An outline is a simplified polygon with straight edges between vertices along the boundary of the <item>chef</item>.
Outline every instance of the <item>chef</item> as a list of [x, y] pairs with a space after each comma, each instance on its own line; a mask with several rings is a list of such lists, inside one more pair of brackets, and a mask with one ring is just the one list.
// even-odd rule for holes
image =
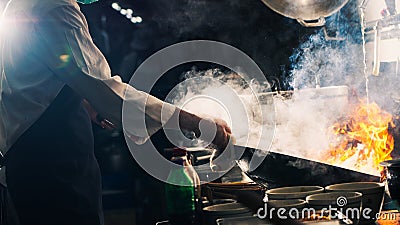
[[[90, 116], [85, 106], [93, 107], [101, 116], [92, 116], [94, 120], [101, 118], [100, 124], [122, 127], [122, 103], [130, 104], [129, 122], [139, 124], [144, 114], [147, 126], [144, 130], [130, 125], [126, 131], [135, 143], [142, 143], [173, 117], [178, 117], [182, 128], [199, 134], [199, 122], [202, 118], [179, 109], [152, 96], [122, 82], [118, 76], [111, 76], [110, 68], [105, 58], [94, 44], [89, 33], [86, 20], [75, 0], [9, 0], [1, 18], [1, 32], [0, 126], [0, 148], [5, 157], [5, 174], [8, 189], [22, 225], [103, 225], [100, 172], [93, 151], [93, 139]], [[216, 120], [217, 134], [212, 142], [222, 149], [227, 145], [231, 131], [224, 121]], [[205, 120], [211, 123], [215, 121]]]

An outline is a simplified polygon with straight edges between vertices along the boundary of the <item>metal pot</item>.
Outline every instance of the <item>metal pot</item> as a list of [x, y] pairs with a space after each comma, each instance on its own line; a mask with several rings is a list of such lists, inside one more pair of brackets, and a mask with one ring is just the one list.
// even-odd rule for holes
[[312, 27], [323, 26], [325, 23], [325, 18], [331, 15], [341, 9], [349, 0], [306, 0], [308, 1], [300, 0], [262, 0], [267, 6], [276, 12], [280, 14], [290, 18], [295, 19], [304, 26], [308, 27]]

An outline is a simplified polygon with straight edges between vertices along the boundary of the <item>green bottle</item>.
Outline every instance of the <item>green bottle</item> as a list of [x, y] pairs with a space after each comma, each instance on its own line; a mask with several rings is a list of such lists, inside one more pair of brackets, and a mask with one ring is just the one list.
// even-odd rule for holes
[[169, 175], [167, 180], [168, 182], [165, 187], [166, 198], [167, 204], [167, 212], [169, 219], [170, 225], [190, 225], [195, 224], [196, 220], [196, 191], [195, 187], [199, 183], [193, 175], [193, 168], [188, 161], [186, 155], [178, 154], [183, 152], [179, 151], [178, 153], [174, 152], [174, 156], [171, 161], [181, 166], [177, 169], [171, 171]]

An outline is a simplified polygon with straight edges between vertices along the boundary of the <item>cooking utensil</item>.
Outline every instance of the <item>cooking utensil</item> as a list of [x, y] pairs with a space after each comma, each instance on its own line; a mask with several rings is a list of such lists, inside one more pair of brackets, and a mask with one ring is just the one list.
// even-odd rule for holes
[[[306, 207], [306, 201], [302, 199], [289, 199], [285, 200], [271, 200], [267, 202], [278, 208], [282, 208], [285, 209], [285, 215], [290, 216], [289, 211], [292, 209], [297, 209], [298, 212], [301, 212], [302, 209]], [[294, 213], [293, 215], [295, 215]]]
[[[256, 193], [239, 193], [236, 195], [236, 199], [241, 203], [247, 207], [253, 210], [253, 212], [262, 213], [266, 213], [265, 212], [260, 212], [261, 208], [261, 211], [269, 208], [278, 208], [274, 205], [270, 203], [265, 203], [262, 198], [262, 196]], [[292, 218], [282, 219], [280, 218], [275, 210], [272, 210], [270, 215], [264, 219], [271, 222], [275, 225], [297, 225], [304, 224], [296, 220], [290, 219]]]
[[235, 146], [235, 151], [243, 153], [237, 163], [242, 170], [247, 175], [254, 181], [259, 184], [269, 188], [273, 188], [287, 186], [295, 186], [310, 185], [325, 186], [336, 183], [341, 183], [357, 181], [370, 181], [377, 182], [379, 181], [379, 177], [358, 172], [322, 163], [273, 152], [267, 152], [251, 148], [239, 146]]
[[[360, 221], [359, 224], [373, 224], [376, 220], [375, 215], [379, 214], [383, 205], [385, 186], [383, 183], [373, 182], [352, 182], [350, 183], [344, 183], [331, 185], [326, 187], [325, 190], [328, 192], [339, 192], [346, 191], [357, 192], [362, 193], [362, 205], [363, 209], [367, 208], [371, 210], [365, 212], [365, 216], [360, 217]], [[366, 216], [369, 216], [369, 220], [365, 217]]]
[[276, 12], [280, 14], [290, 18], [295, 19], [302, 25], [308, 27], [312, 27], [323, 26], [325, 23], [325, 18], [333, 14], [342, 8], [349, 0], [306, 0], [308, 1], [300, 0], [262, 0], [264, 4]]
[[217, 222], [218, 225], [249, 225], [247, 224], [256, 225], [273, 225], [272, 223], [262, 220], [255, 216], [249, 216], [247, 217], [242, 217], [224, 218], [218, 219]]
[[233, 198], [239, 193], [253, 193], [253, 192], [258, 194], [261, 195], [265, 192], [258, 184], [252, 183], [241, 183], [238, 182], [234, 183], [209, 183], [204, 186], [205, 188], [206, 194], [209, 201], [212, 202], [217, 198]]
[[348, 213], [352, 210], [355, 209], [361, 212], [362, 206], [362, 194], [358, 192], [331, 192], [329, 193], [321, 193], [307, 196], [306, 200], [309, 207], [318, 210], [324, 210], [332, 208], [338, 209], [347, 217], [352, 220], [353, 224], [358, 225], [359, 219], [356, 214]]
[[215, 225], [217, 224], [216, 220], [220, 218], [225, 218], [241, 216], [251, 216], [252, 214], [252, 210], [239, 203], [224, 203], [226, 204], [221, 204], [210, 206], [203, 208], [203, 210], [205, 221], [207, 225]]
[[[348, 225], [352, 224], [354, 225], [354, 223], [348, 218], [339, 211], [337, 210], [332, 210], [334, 209], [330, 210], [316, 211], [315, 213], [311, 212], [311, 214], [309, 214], [305, 213], [305, 218], [301, 220], [303, 224], [307, 224], [313, 225], [311, 224], [318, 225], [341, 225], [348, 224]], [[329, 218], [334, 215], [336, 215], [336, 219]]]
[[293, 186], [291, 187], [283, 187], [279, 188], [271, 189], [266, 192], [266, 194], [269, 200], [274, 200], [301, 199], [305, 199], [309, 195], [320, 193], [324, 192], [324, 188], [319, 186]]

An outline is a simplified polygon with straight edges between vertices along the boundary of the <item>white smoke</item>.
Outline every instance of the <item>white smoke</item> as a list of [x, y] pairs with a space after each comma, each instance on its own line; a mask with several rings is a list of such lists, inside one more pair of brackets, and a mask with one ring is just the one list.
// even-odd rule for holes
[[[217, 118], [225, 120], [231, 128], [233, 134], [236, 139], [236, 144], [244, 146], [250, 146], [256, 148], [260, 148], [259, 142], [262, 135], [262, 129], [265, 122], [262, 115], [257, 93], [269, 88], [268, 84], [261, 85], [254, 81], [246, 81], [241, 74], [232, 72], [224, 73], [217, 69], [212, 69], [204, 71], [195, 71], [197, 70], [188, 71], [185, 75], [186, 80], [178, 85], [171, 93], [166, 100], [190, 112], [210, 118]], [[269, 133], [267, 138], [272, 139], [273, 133]]]
[[295, 89], [322, 87], [330, 86], [345, 85], [357, 90], [358, 91], [363, 91], [364, 85], [363, 64], [362, 62], [363, 58], [362, 47], [359, 43], [343, 42], [337, 42], [327, 41], [323, 32], [318, 32], [317, 34], [311, 35], [307, 41], [301, 44], [291, 57], [293, 64], [293, 68], [291, 72], [292, 79], [291, 86]]
[[347, 98], [347, 87], [343, 86], [336, 86], [334, 87], [315, 89], [307, 89], [295, 91], [293, 96], [289, 99], [275, 97], [274, 101], [276, 108], [276, 120], [277, 124], [276, 134], [271, 151], [277, 152], [302, 158], [318, 161], [328, 148], [333, 139], [332, 134], [329, 128], [340, 118], [346, 113], [346, 107], [348, 103]]
[[[295, 50], [291, 58], [293, 64], [291, 72], [290, 82], [294, 91], [290, 92], [289, 98], [279, 93], [265, 93], [269, 86], [262, 84], [255, 85], [256, 89], [248, 84], [244, 84], [241, 79], [237, 79], [237, 74], [232, 73], [224, 74], [219, 71], [209, 70], [204, 72], [192, 71], [188, 72], [189, 77], [206, 76], [217, 78], [220, 82], [186, 83], [172, 101], [177, 105], [186, 105], [186, 109], [195, 113], [206, 114], [228, 120], [238, 140], [238, 144], [254, 147], [262, 145], [267, 147], [263, 149], [310, 160], [320, 161], [327, 153], [331, 144], [336, 142], [331, 129], [332, 125], [347, 115], [352, 106], [350, 99], [357, 97], [361, 98], [365, 96], [366, 88], [362, 47], [359, 36], [360, 32], [358, 21], [350, 19], [350, 14], [354, 17], [358, 17], [358, 8], [353, 7], [353, 12], [345, 15], [338, 14], [330, 24], [337, 24], [339, 36], [345, 39], [333, 41], [327, 39], [322, 29], [311, 36]], [[387, 86], [398, 85], [400, 79], [392, 80], [385, 76], [383, 82], [378, 82], [371, 89], [377, 94], [371, 93], [373, 101], [388, 103]], [[266, 135], [270, 137], [274, 136], [272, 126], [276, 126], [275, 136], [270, 149], [267, 143], [270, 139], [261, 137], [261, 144], [250, 143], [242, 140], [247, 135], [260, 138], [260, 130], [271, 131]], [[220, 105], [203, 100], [193, 101], [189, 104], [184, 103], [197, 95], [212, 96], [228, 104], [227, 109], [244, 108], [240, 110], [228, 110]], [[255, 89], [259, 96], [270, 96], [273, 101], [264, 101], [258, 102], [254, 95]], [[341, 165], [335, 165], [354, 170], [352, 159]], [[371, 165], [364, 168], [357, 168], [358, 171], [372, 174], [375, 172], [370, 170]], [[233, 89], [236, 96], [232, 98], [227, 93], [227, 89]], [[399, 94], [393, 93], [394, 99], [400, 102]], [[257, 111], [261, 102], [262, 117]], [[298, 165], [302, 167], [306, 165]]]

